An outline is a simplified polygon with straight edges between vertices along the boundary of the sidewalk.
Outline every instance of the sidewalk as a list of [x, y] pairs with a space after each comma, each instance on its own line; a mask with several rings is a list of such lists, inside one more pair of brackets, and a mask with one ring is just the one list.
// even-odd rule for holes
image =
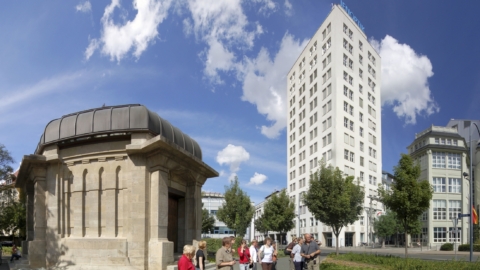
[[10, 257], [8, 256], [3, 256], [2, 259], [2, 264], [0, 266], [0, 270], [10, 270], [9, 263], [9, 261]]

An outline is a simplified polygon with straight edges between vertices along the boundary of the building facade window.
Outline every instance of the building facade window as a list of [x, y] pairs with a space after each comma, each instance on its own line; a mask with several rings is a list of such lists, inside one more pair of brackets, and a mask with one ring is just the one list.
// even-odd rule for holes
[[434, 242], [446, 242], [446, 227], [434, 227]]
[[435, 193], [442, 193], [446, 192], [446, 179], [441, 177], [434, 177], [432, 183], [433, 189]]
[[448, 188], [450, 193], [461, 193], [461, 179], [459, 178], [449, 178]]
[[432, 152], [432, 167], [435, 168], [446, 168], [445, 159], [445, 153], [443, 152]]
[[446, 201], [444, 200], [433, 200], [433, 220], [446, 220]]
[[449, 218], [450, 220], [458, 217], [458, 214], [461, 214], [461, 201], [459, 200], [449, 200], [449, 210], [448, 208], [449, 214]]

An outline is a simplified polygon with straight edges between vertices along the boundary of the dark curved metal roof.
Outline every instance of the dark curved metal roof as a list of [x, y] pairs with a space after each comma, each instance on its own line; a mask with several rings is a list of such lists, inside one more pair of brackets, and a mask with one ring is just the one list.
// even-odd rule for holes
[[37, 147], [36, 154], [40, 154], [44, 147], [48, 145], [76, 138], [85, 137], [92, 135], [97, 135], [124, 132], [149, 131], [154, 135], [161, 135], [196, 157], [202, 160], [202, 154], [200, 146], [197, 142], [162, 118], [158, 114], [148, 110], [145, 106], [138, 104], [133, 104], [129, 105], [113, 106], [104, 107], [82, 111], [63, 116], [61, 118], [50, 121], [45, 128], [44, 132]]

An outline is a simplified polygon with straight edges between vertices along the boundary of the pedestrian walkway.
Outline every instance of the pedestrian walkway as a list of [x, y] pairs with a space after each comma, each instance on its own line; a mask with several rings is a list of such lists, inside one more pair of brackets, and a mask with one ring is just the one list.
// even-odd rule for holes
[[2, 263], [0, 265], [0, 270], [10, 270], [8, 263], [8, 262], [10, 258], [11, 257], [5, 256], [4, 256], [0, 259], [2, 259]]

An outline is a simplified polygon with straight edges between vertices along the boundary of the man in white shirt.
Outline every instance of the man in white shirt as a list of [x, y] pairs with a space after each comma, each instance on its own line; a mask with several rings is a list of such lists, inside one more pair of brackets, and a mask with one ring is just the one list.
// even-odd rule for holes
[[257, 240], [253, 240], [249, 249], [250, 254], [251, 258], [252, 262], [253, 260], [253, 265], [252, 270], [257, 270], [257, 264], [259, 260], [258, 257], [258, 251], [257, 247], [258, 243]]

